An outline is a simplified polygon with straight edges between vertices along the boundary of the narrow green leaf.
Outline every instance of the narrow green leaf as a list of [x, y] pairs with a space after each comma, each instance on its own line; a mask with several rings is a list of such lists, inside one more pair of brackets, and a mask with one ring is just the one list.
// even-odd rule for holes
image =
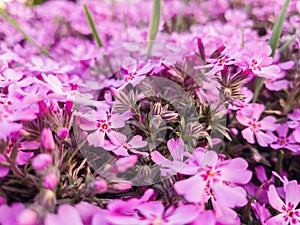
[[[284, 5], [279, 15], [276, 20], [273, 28], [271, 37], [269, 41], [269, 44], [272, 50], [271, 55], [269, 56], [274, 57], [275, 52], [281, 35], [283, 24], [286, 14], [290, 1], [291, 0], [286, 0]], [[257, 102], [256, 101], [263, 85], [264, 79], [265, 78], [257, 77], [255, 81], [255, 88], [254, 93], [253, 102]]]
[[7, 15], [3, 9], [0, 9], [0, 14], [4, 19], [5, 20], [11, 25], [19, 32], [22, 34], [27, 42], [32, 44], [38, 48], [41, 52], [43, 54], [51, 58], [50, 54], [49, 53], [46, 49], [42, 47], [33, 39], [20, 27], [18, 23]]
[[273, 57], [275, 53], [278, 43], [279, 39], [281, 35], [283, 23], [285, 18], [286, 14], [290, 1], [291, 0], [286, 0], [284, 5], [279, 16], [276, 20], [274, 25], [271, 37], [269, 41], [269, 45], [271, 46], [272, 50], [271, 56]]
[[85, 4], [84, 3], [84, 8], [86, 16], [88, 20], [90, 26], [92, 30], [92, 33], [96, 41], [99, 48], [103, 47], [102, 41], [101, 40], [99, 36], [93, 19], [87, 5]]
[[148, 35], [148, 41], [149, 39], [147, 54], [147, 58], [149, 58], [151, 53], [154, 41], [155, 41], [159, 26], [161, 13], [161, 0], [153, 0], [153, 4], [152, 9], [150, 21]]
[[298, 34], [295, 34], [287, 41], [280, 47], [279, 52], [282, 53], [284, 53], [282, 52], [290, 46], [290, 44], [292, 44], [299, 35], [300, 33], [296, 33]]

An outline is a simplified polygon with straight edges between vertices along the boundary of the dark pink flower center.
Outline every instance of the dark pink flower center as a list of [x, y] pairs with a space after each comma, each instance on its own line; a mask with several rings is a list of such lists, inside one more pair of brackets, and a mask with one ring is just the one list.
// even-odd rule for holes
[[109, 128], [111, 127], [111, 122], [105, 121], [107, 120], [97, 120], [97, 128], [99, 128], [99, 132], [102, 132], [103, 133], [107, 131], [108, 132], [109, 132], [113, 129]]

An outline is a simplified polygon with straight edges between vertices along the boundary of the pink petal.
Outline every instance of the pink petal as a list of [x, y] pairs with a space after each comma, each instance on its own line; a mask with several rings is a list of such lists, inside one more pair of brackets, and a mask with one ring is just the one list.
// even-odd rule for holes
[[245, 138], [249, 143], [253, 144], [255, 143], [254, 134], [254, 132], [250, 129], [252, 128], [247, 127], [249, 128], [247, 128], [243, 130], [242, 129], [242, 134], [243, 138]]
[[[200, 163], [201, 168], [203, 168], [207, 166], [215, 167], [215, 164], [216, 166], [218, 160], [218, 156], [216, 152], [214, 151], [207, 151], [204, 155]], [[195, 155], [197, 154], [196, 152]]]
[[299, 143], [300, 143], [300, 126], [299, 126], [294, 130], [293, 135], [294, 139]]
[[167, 217], [167, 219], [170, 223], [171, 224], [188, 224], [195, 220], [197, 217], [199, 213], [199, 208], [193, 205], [182, 205], [184, 206], [180, 206], [176, 209], [175, 210], [171, 216]]
[[133, 148], [141, 148], [145, 147], [148, 144], [145, 140], [144, 142], [142, 137], [143, 136], [137, 135], [135, 136], [130, 140], [128, 144], [131, 144]]
[[127, 140], [127, 138], [124, 134], [111, 130], [110, 132], [106, 132], [107, 135], [112, 143], [116, 145], [119, 145], [123, 143]]
[[289, 182], [286, 187], [286, 197], [285, 201], [287, 205], [290, 201], [294, 206], [293, 210], [294, 209], [295, 209], [300, 201], [300, 187], [297, 182], [297, 181], [294, 180]]
[[155, 218], [162, 219], [163, 217], [164, 209], [164, 205], [160, 202], [146, 202], [137, 207], [141, 214], [147, 218], [152, 219], [153, 217]]
[[183, 160], [184, 144], [183, 140], [180, 138], [176, 139], [178, 140], [173, 139], [169, 140], [167, 144], [169, 150], [174, 160], [182, 161]]
[[174, 188], [178, 194], [183, 195], [184, 197], [187, 201], [197, 203], [203, 201], [203, 193], [205, 188], [207, 184], [200, 176], [201, 175], [197, 174], [185, 180], [179, 181], [174, 184]]
[[105, 133], [97, 131], [96, 131], [92, 133], [87, 136], [87, 138], [89, 145], [93, 145], [95, 147], [103, 147], [104, 145], [104, 141]]
[[272, 137], [268, 135], [261, 131], [259, 131], [255, 133], [256, 138], [259, 145], [265, 147], [269, 146], [267, 145], [273, 142], [274, 141]]
[[212, 186], [213, 190], [215, 194], [216, 201], [223, 207], [227, 207], [231, 208], [245, 206], [243, 205], [247, 204], [247, 194], [245, 190], [243, 188], [239, 187], [231, 187], [221, 183], [217, 183]]
[[261, 125], [260, 129], [263, 130], [267, 130], [274, 131], [277, 127], [277, 125], [275, 123], [276, 119], [275, 118], [271, 116], [268, 116], [266, 117], [259, 122]]
[[285, 205], [278, 195], [278, 194], [274, 185], [272, 185], [269, 187], [268, 196], [269, 202], [271, 206], [275, 209], [280, 212], [283, 212], [282, 207], [283, 206]]
[[223, 180], [235, 183], [243, 184], [247, 184], [250, 180], [252, 176], [252, 172], [249, 170], [247, 170], [248, 164], [245, 159], [239, 158], [234, 158], [236, 159], [227, 160], [226, 163], [222, 164], [221, 165], [218, 169], [221, 170], [221, 175]]

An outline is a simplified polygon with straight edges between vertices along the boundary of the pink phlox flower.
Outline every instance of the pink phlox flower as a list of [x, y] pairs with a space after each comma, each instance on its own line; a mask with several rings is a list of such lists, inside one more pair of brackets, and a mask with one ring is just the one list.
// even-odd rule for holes
[[[176, 182], [174, 186], [177, 193], [184, 196], [185, 199], [190, 202], [200, 202], [205, 200], [203, 196], [206, 188], [211, 188], [215, 194], [216, 198], [216, 201], [220, 201], [229, 207], [240, 206], [247, 203], [245, 190], [237, 185], [242, 184], [247, 184], [250, 180], [252, 176], [252, 172], [247, 169], [248, 164], [244, 159], [240, 158], [230, 159], [222, 161], [219, 161], [217, 153], [213, 151], [208, 151], [204, 153], [196, 152], [193, 154], [195, 160], [194, 164], [189, 164], [194, 170], [194, 174], [190, 178]], [[179, 171], [179, 173], [185, 174], [185, 171]], [[190, 175], [191, 170], [185, 175]], [[236, 171], [233, 175], [232, 171]]]
[[[157, 151], [153, 151], [151, 154], [151, 158], [157, 165], [161, 166], [161, 174], [164, 176], [173, 175], [179, 172], [179, 173], [185, 171], [186, 174], [193, 174], [195, 173], [194, 168], [191, 167], [184, 162], [185, 161], [184, 157], [188, 158], [187, 159], [191, 157], [190, 153], [185, 151], [184, 147], [184, 143], [182, 139], [178, 138], [179, 139], [172, 139], [167, 142], [167, 145], [170, 153], [172, 157], [172, 160], [170, 159], [165, 158], [161, 153]], [[192, 169], [192, 171], [188, 170]]]
[[209, 75], [214, 75], [220, 71], [224, 69], [225, 66], [233, 65], [235, 62], [235, 55], [237, 51], [237, 48], [234, 46], [229, 47], [225, 48], [217, 58], [208, 58], [207, 60], [208, 64], [201, 66], [196, 66], [195, 69], [207, 68], [211, 68], [212, 69], [205, 74]]
[[268, 131], [266, 130], [272, 131], [276, 129], [275, 118], [271, 116], [268, 116], [259, 121], [261, 114], [264, 112], [265, 108], [263, 104], [251, 103], [253, 104], [248, 104], [248, 106], [239, 110], [237, 113], [236, 117], [239, 123], [247, 127], [243, 130], [242, 131], [242, 135], [249, 143], [254, 144], [255, 142], [254, 136], [255, 136], [259, 145], [265, 147], [269, 144], [273, 142], [273, 137], [263, 132], [264, 131]]
[[265, 203], [261, 205], [257, 202], [251, 204], [251, 207], [254, 211], [256, 215], [256, 218], [260, 220], [261, 225], [266, 225], [267, 220], [269, 219], [271, 215], [269, 211], [266, 207], [266, 204]]
[[[39, 148], [40, 146], [40, 142], [36, 141], [23, 141], [25, 142], [20, 142], [17, 147], [18, 152], [17, 155], [16, 161], [17, 165], [24, 165], [28, 163], [29, 159], [33, 157], [34, 153], [26, 150], [35, 150]], [[6, 154], [9, 156], [10, 156], [15, 145], [16, 144], [19, 137], [16, 135], [12, 135], [12, 136], [6, 150]]]
[[138, 154], [145, 156], [149, 156], [150, 155], [146, 152], [142, 152], [135, 149], [137, 149], [145, 147], [147, 144], [147, 142], [142, 140], [142, 138], [140, 135], [136, 135], [128, 142], [125, 141], [116, 145], [109, 141], [106, 141], [103, 147], [105, 149], [109, 151], [113, 151], [116, 155], [125, 156], [129, 156], [128, 150], [129, 151], [133, 153]]
[[135, 207], [136, 213], [130, 216], [122, 215], [110, 216], [110, 220], [113, 224], [120, 225], [125, 225], [129, 224], [134, 225], [151, 225], [155, 224], [166, 225], [176, 225], [187, 224], [193, 221], [198, 215], [198, 210], [196, 206], [192, 205], [181, 205], [176, 208], [172, 206], [167, 209], [166, 210], [164, 206], [161, 202], [153, 201], [142, 203]]
[[272, 64], [273, 60], [271, 56], [270, 58], [271, 51], [271, 47], [261, 42], [253, 42], [248, 44], [244, 47], [244, 48], [243, 52], [241, 52], [239, 57], [237, 57], [237, 61], [236, 65], [241, 67], [246, 70], [251, 70], [253, 74], [268, 79], [274, 79], [279, 77], [280, 75], [280, 68], [277, 66]]
[[267, 134], [273, 138], [273, 142], [270, 145], [272, 148], [276, 150], [284, 148], [294, 152], [297, 153], [300, 151], [300, 145], [298, 145], [296, 140], [294, 139], [294, 135], [292, 134], [288, 135], [289, 128], [287, 124], [278, 124], [276, 130], [277, 135], [275, 136], [271, 131], [267, 131]]
[[82, 122], [80, 125], [80, 129], [89, 131], [96, 130], [87, 136], [88, 143], [96, 147], [103, 147], [105, 142], [105, 136], [107, 136], [112, 143], [117, 145], [126, 141], [127, 137], [123, 134], [114, 130], [117, 128], [121, 128], [125, 126], [125, 121], [128, 120], [128, 113], [118, 114], [111, 114], [107, 111], [103, 109], [99, 109], [99, 110], [84, 114], [81, 116]]
[[299, 224], [300, 222], [300, 209], [296, 209], [300, 201], [300, 185], [295, 180], [293, 181], [289, 181], [286, 186], [285, 199], [285, 201], [282, 201], [282, 200], [279, 196], [274, 185], [271, 185], [269, 189], [268, 194], [269, 201], [271, 206], [279, 212], [279, 214], [269, 219], [266, 224], [268, 225], [272, 225], [279, 222], [284, 225], [293, 224]]
[[153, 66], [149, 63], [138, 63], [137, 61], [133, 61], [126, 65], [122, 66], [122, 69], [121, 67], [120, 72], [122, 77], [123, 85], [120, 87], [121, 89], [128, 85], [129, 83], [135, 86], [143, 80], [146, 76], [153, 68]]
[[300, 143], [300, 109], [295, 109], [292, 113], [288, 114], [288, 118], [291, 120], [287, 122], [287, 123], [290, 128], [295, 129], [293, 132], [293, 136], [295, 140], [299, 143]]

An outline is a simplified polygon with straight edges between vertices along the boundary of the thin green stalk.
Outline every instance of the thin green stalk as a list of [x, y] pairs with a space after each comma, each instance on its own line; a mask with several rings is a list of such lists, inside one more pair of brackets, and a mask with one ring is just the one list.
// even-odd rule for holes
[[3, 9], [0, 9], [0, 14], [4, 19], [5, 20], [11, 25], [19, 32], [23, 35], [26, 41], [32, 44], [38, 48], [41, 52], [43, 54], [50, 58], [51, 58], [50, 54], [47, 49], [46, 49], [42, 47], [33, 39], [20, 27], [18, 23], [7, 15]]
[[153, 45], [157, 35], [160, 21], [161, 13], [161, 0], [153, 0], [153, 4], [152, 9], [150, 22], [149, 26], [148, 37], [149, 43], [148, 41], [147, 58], [149, 58], [150, 57]]
[[86, 16], [88, 20], [90, 26], [92, 30], [92, 33], [96, 41], [99, 48], [103, 47], [102, 41], [101, 40], [99, 36], [93, 19], [87, 5], [85, 4], [84, 3], [84, 8]]

